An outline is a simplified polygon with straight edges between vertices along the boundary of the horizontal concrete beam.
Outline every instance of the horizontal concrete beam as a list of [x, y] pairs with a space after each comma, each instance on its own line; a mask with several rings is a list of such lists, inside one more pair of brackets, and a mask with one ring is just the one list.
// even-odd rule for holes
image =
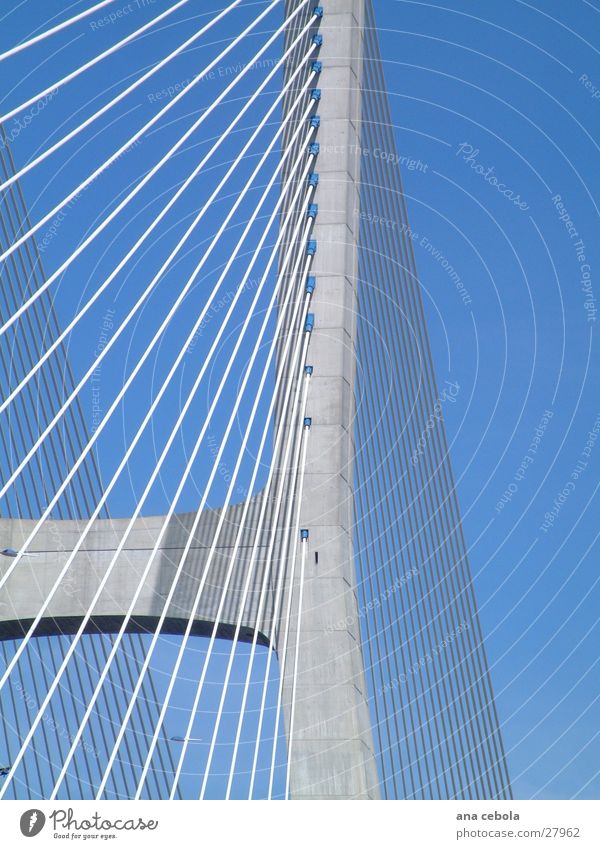
[[[264, 573], [263, 546], [259, 547], [247, 600], [241, 610], [243, 583], [250, 567], [250, 554], [255, 534], [253, 528], [260, 497], [253, 499], [241, 538], [232, 573], [226, 589], [225, 584], [244, 505], [235, 505], [228, 510], [210, 566], [208, 556], [221, 514], [221, 510], [208, 510], [201, 516], [169, 606], [163, 629], [165, 633], [182, 634], [191, 617], [194, 634], [210, 634], [223, 594], [225, 599], [220, 620], [219, 636], [232, 637], [241, 612], [241, 640], [251, 640], [256, 622], [259, 591]], [[85, 521], [50, 521], [43, 525], [30, 547], [0, 591], [0, 640], [23, 636], [39, 613], [85, 526]], [[96, 521], [50, 601], [36, 631], [37, 635], [72, 633], [79, 627], [110, 564], [128, 523], [127, 518]], [[164, 523], [164, 517], [154, 516], [137, 520], [93, 610], [93, 617], [86, 630], [90, 632], [116, 632], [121, 625], [139, 585]], [[192, 527], [195, 513], [175, 514], [169, 522], [133, 610], [128, 631], [153, 631], [162, 613]], [[35, 521], [0, 519], [0, 549], [19, 550], [35, 525]], [[271, 629], [271, 606], [269, 601], [258, 641], [269, 645]], [[0, 577], [5, 575], [15, 560], [4, 554], [0, 559]], [[201, 580], [204, 584], [199, 603], [194, 610], [194, 602]]]

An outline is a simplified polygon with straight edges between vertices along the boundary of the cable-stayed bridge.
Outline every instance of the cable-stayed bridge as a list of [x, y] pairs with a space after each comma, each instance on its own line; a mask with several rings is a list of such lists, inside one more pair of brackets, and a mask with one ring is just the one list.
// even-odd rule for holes
[[[108, 0], [7, 47], [0, 60], [8, 67], [63, 38], [41, 86], [4, 111], [0, 158], [2, 438], [0, 604], [3, 798], [510, 798], [510, 786], [449, 458], [399, 170], [384, 163], [398, 161], [372, 6], [362, 0], [249, 3], [239, 0], [209, 14], [188, 0], [147, 11], [120, 40], [111, 35], [120, 7]], [[53, 131], [22, 161], [13, 121], [33, 106]], [[74, 64], [68, 35], [84, 26], [103, 35], [95, 50]], [[373, 215], [397, 226], [372, 227]], [[125, 73], [109, 75], [122, 55]], [[88, 80], [100, 87], [91, 99]]]

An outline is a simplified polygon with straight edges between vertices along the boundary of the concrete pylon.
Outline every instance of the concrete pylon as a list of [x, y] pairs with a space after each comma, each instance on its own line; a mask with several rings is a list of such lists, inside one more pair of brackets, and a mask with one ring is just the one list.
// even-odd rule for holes
[[[308, 351], [308, 362], [314, 367], [306, 410], [312, 421], [300, 514], [302, 527], [309, 531], [302, 614], [298, 628], [296, 603], [300, 562], [296, 563], [291, 617], [285, 667], [284, 704], [288, 738], [292, 735], [290, 790], [292, 798], [319, 799], [377, 798], [379, 793], [364, 675], [353, 550], [353, 492], [352, 481], [356, 319], [357, 302], [359, 171], [363, 0], [338, 0], [328, 3], [318, 30], [323, 39], [319, 57], [323, 67], [317, 84], [322, 92], [316, 108], [321, 122], [317, 136], [320, 148], [316, 169], [320, 177], [315, 197], [319, 210], [312, 235], [318, 243], [311, 271], [317, 283], [310, 307], [316, 319]], [[293, 672], [298, 632], [299, 645], [295, 695], [294, 726], [290, 729]]]

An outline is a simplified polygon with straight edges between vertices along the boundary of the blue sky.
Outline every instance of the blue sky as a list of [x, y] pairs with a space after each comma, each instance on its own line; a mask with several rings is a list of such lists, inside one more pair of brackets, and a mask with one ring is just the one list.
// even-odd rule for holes
[[[423, 3], [410, 0], [376, 0], [375, 8], [399, 152], [420, 165], [401, 164], [439, 381], [458, 381], [458, 399], [444, 411], [498, 706], [516, 797], [597, 798], [600, 791], [598, 729], [598, 471], [600, 467], [598, 380], [594, 273], [599, 264], [597, 141], [600, 116], [600, 55], [595, 40], [600, 4], [578, 0], [565, 6], [560, 0]], [[98, 121], [82, 138], [22, 180], [34, 221], [155, 112], [163, 90], [187, 80], [220, 50], [233, 25], [224, 23], [197, 49], [177, 59], [141, 91]], [[18, 166], [27, 162], [206, 21], [187, 11], [57, 94], [26, 128], [8, 121]], [[230, 60], [219, 62], [219, 79], [207, 79], [169, 113], [173, 117], [118, 162], [76, 201], [42, 252], [47, 273], [58, 266], [123, 188], [143, 174], [217, 94], [230, 67], [247, 60], [266, 38], [267, 25]], [[78, 305], [70, 292], [92, 292], [133, 238], [141, 234], [175, 186], [213, 142], [202, 132], [67, 274], [57, 290], [57, 309], [64, 324]], [[53, 80], [58, 69], [75, 68], [168, 6], [156, 0], [103, 27], [85, 21], [37, 49], [35, 64], [27, 53], [10, 62], [1, 108], [9, 109]], [[195, 190], [188, 194], [148, 249], [73, 337], [70, 357], [79, 375], [98, 345], [107, 309], [119, 320], [217, 180], [238, 147], [226, 144]], [[185, 256], [166, 277], [135, 329], [102, 368], [103, 406], [110, 387], [140, 354], [175, 285], [186, 279], [216, 229], [219, 215], [208, 215]], [[122, 411], [99, 446], [105, 480], [120, 456], [116, 450], [135, 430], [141, 410], [190, 323], [202, 296], [196, 290]], [[216, 331], [215, 321], [189, 356], [154, 431], [140, 445], [137, 459], [110, 501], [114, 514], [127, 513], [145, 481], [147, 458], [173, 421], [173, 412]], [[30, 0], [2, 21], [1, 45], [11, 45], [31, 31], [31, 21], [50, 17], [48, 3]], [[194, 431], [193, 416], [144, 512], [162, 511]], [[231, 231], [205, 267], [205, 284], [214, 282], [240, 231]], [[183, 508], [195, 505], [207, 473], [204, 464], [184, 494]], [[216, 136], [240, 107], [236, 100], [219, 108], [212, 128]], [[244, 163], [230, 191], [239, 193], [257, 157]], [[260, 68], [240, 88], [240, 96], [250, 93], [269, 68]], [[277, 117], [252, 150], [259, 155], [275, 132]], [[231, 20], [249, 22], [259, 6], [247, 4]], [[93, 426], [92, 391], [83, 396], [89, 426]], [[220, 480], [209, 501], [218, 504], [226, 489]], [[261, 191], [251, 193], [242, 215], [249, 215]], [[226, 420], [219, 411], [213, 434], [217, 440]], [[264, 56], [275, 60], [282, 45], [277, 41]], [[196, 418], [206, 409], [206, 392], [195, 407]], [[241, 124], [247, 136], [255, 118], [251, 113]], [[219, 355], [224, 363], [236, 331]], [[280, 81], [269, 84], [271, 101]], [[244, 318], [243, 303], [232, 326]], [[235, 457], [237, 434], [227, 456]]]
[[[588, 284], [598, 266], [598, 134], [600, 58], [595, 40], [600, 9], [595, 3], [557, 3], [382, 2], [375, 4], [399, 151], [427, 165], [403, 173], [419, 271], [426, 299], [439, 383], [448, 378], [461, 384], [457, 402], [444, 408], [489, 657], [516, 796], [598, 798], [598, 594], [597, 577], [598, 543], [598, 363], [595, 318]], [[466, 305], [445, 260], [452, 266], [472, 301]], [[512, 195], [501, 194], [492, 176]]]

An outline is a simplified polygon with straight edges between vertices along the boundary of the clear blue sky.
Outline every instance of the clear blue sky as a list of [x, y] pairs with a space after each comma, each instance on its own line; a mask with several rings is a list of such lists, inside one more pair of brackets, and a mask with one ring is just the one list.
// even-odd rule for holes
[[[576, 0], [566, 5], [559, 0], [422, 3], [411, 0], [377, 0], [375, 6], [399, 152], [422, 163], [414, 171], [402, 165], [417, 262], [424, 291], [439, 381], [459, 382], [457, 402], [444, 408], [466, 533], [515, 796], [597, 798], [600, 792], [598, 726], [599, 669], [598, 482], [600, 451], [594, 430], [600, 411], [594, 296], [600, 297], [598, 229], [600, 86], [599, 3]], [[197, 17], [178, 13], [171, 24], [131, 47], [58, 94], [16, 138], [12, 149], [21, 165], [123, 87], [124, 80], [154, 62], [201, 25]], [[94, 130], [23, 181], [34, 220], [157, 110], [150, 96], [193, 75], [216, 51], [209, 45], [180, 58], [153, 83], [98, 122]], [[119, 162], [76, 202], [43, 253], [48, 272], [66, 257], [106, 204], [113, 205], [117, 188], [142, 174], [219, 91], [222, 82], [206, 80], [170, 114], [175, 117]], [[168, 6], [157, 0], [110, 25], [93, 29], [87, 21], [61, 35], [37, 52], [37, 66], [25, 54], [11, 63], [1, 105], [11, 107], [55, 78], [57, 68], [73, 68]], [[110, 231], [65, 278], [61, 290], [91, 290], [160, 208], [160, 195], [178, 182], [209, 146], [205, 143], [188, 147], [132, 208], [136, 212]], [[103, 370], [102, 381], [108, 388], [142, 349], [156, 315], [168, 300], [167, 281], [179, 282], [197, 260], [216, 224], [209, 216], [188, 255], [166, 279], [138, 327]], [[163, 243], [154, 241], [148, 252], [102, 304], [122, 317], [148, 273], [166, 253]], [[149, 369], [101, 451], [105, 478], [115, 461], [109, 444], [134, 431], [137, 409], [158, 382]], [[32, 30], [32, 22], [50, 17], [48, 2], [29, 0], [2, 22], [1, 43], [8, 46]], [[101, 335], [102, 310], [94, 313], [71, 345], [74, 368], [81, 374]], [[148, 470], [139, 460], [112, 500], [114, 513], [126, 513]], [[164, 238], [171, 245], [199, 203], [197, 194], [184, 201]], [[234, 232], [207, 266], [207, 280], [213, 280], [237, 236]], [[189, 326], [190, 309], [165, 338], [170, 353]], [[224, 146], [217, 168], [200, 183], [203, 197], [221, 173], [232, 148]], [[147, 512], [161, 511], [172, 485], [154, 491]], [[215, 133], [236, 114], [234, 102], [219, 110]], [[186, 434], [165, 471], [178, 469], [189, 438]], [[186, 492], [184, 507], [196, 503], [204, 472], [199, 470], [197, 484]], [[57, 304], [63, 323], [77, 304], [58, 295]], [[172, 400], [191, 382], [184, 368]], [[248, 4], [235, 20], [249, 20], [257, 7]], [[226, 37], [231, 26], [215, 28], [213, 42]], [[140, 446], [139, 458], [154, 452], [150, 439]], [[249, 161], [233, 191], [239, 191], [251, 166]], [[260, 42], [254, 38], [245, 46], [248, 58]], [[86, 414], [91, 425], [91, 393], [86, 393]], [[214, 489], [213, 504], [224, 494], [224, 487]], [[167, 413], [159, 425], [165, 432], [171, 420]], [[276, 59], [279, 43], [264, 55]], [[202, 359], [202, 343], [190, 356]], [[244, 93], [257, 84], [252, 74]]]
[[[404, 174], [418, 267], [428, 303], [430, 337], [435, 350], [438, 378], [458, 381], [461, 389], [456, 403], [444, 408], [484, 630], [516, 796], [597, 798], [600, 791], [598, 725], [599, 670], [598, 489], [600, 450], [592, 433], [600, 413], [597, 331], [583, 277], [590, 272], [594, 297], [600, 297], [600, 282], [593, 282], [598, 263], [598, 133], [600, 118], [599, 4], [582, 2], [402, 2], [377, 2], [381, 44], [400, 151], [428, 165]], [[466, 306], [443, 261], [451, 263], [472, 300]], [[491, 181], [492, 175], [514, 194], [507, 198]], [[583, 239], [585, 260], [578, 259], [578, 239]], [[541, 442], [529, 451], [540, 425]], [[578, 235], [567, 229], [567, 213]], [[516, 206], [517, 194], [528, 208]], [[544, 411], [553, 413], [544, 427]]]

